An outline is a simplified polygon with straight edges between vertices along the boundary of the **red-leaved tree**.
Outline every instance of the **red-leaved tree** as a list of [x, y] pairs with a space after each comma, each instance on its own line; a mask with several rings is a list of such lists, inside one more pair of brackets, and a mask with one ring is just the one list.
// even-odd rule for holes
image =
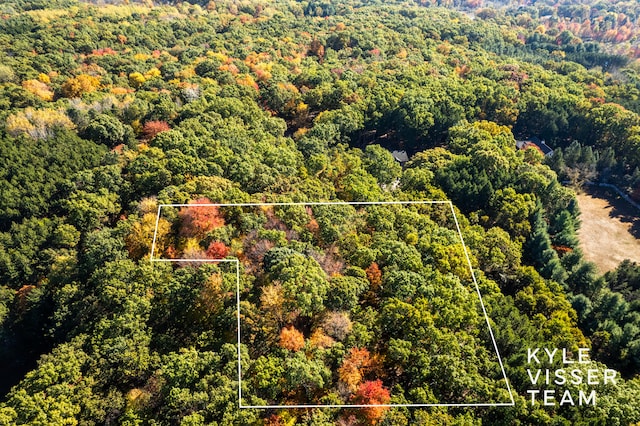
[[142, 132], [144, 139], [149, 140], [153, 139], [156, 135], [162, 132], [167, 131], [171, 129], [167, 122], [163, 121], [147, 121], [143, 127]]
[[206, 252], [207, 258], [218, 259], [222, 259], [226, 258], [229, 253], [229, 248], [222, 242], [218, 241], [214, 241], [210, 243], [210, 244]]
[[[217, 228], [224, 226], [225, 222], [217, 206], [188, 206], [180, 210], [179, 215], [181, 223], [180, 235], [184, 237], [198, 237], [203, 238], [209, 232]], [[199, 198], [189, 203], [192, 204], [209, 204], [212, 202], [207, 198]]]
[[377, 263], [374, 262], [365, 270], [367, 278], [370, 283], [369, 290], [365, 294], [365, 300], [370, 304], [376, 306], [379, 302], [379, 292], [381, 288], [382, 282], [382, 272], [379, 267]]
[[371, 285], [372, 290], [377, 291], [382, 283], [382, 273], [377, 263], [374, 262], [365, 270], [367, 278]]
[[379, 405], [388, 404], [390, 400], [390, 394], [389, 390], [385, 388], [380, 380], [373, 381], [364, 381], [359, 387], [353, 398], [355, 404], [362, 405], [371, 405], [373, 406], [361, 409], [360, 414], [364, 424], [371, 425], [377, 424], [384, 414], [388, 407], [380, 407], [374, 405]]

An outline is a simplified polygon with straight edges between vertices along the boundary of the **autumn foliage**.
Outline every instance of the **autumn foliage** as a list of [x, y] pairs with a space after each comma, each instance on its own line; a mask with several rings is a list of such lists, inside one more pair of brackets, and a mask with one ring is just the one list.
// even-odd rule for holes
[[169, 125], [164, 121], [149, 121], [144, 124], [142, 132], [144, 139], [149, 140], [153, 139], [156, 135], [162, 132], [167, 131], [171, 129]]
[[325, 334], [321, 328], [317, 328], [312, 334], [310, 338], [310, 342], [313, 347], [322, 348], [329, 348], [335, 344], [335, 340], [329, 336]]
[[[380, 380], [363, 382], [358, 388], [353, 398], [354, 404], [371, 405], [377, 405], [388, 404], [390, 401], [390, 394], [389, 390], [385, 388]], [[375, 425], [382, 417], [384, 413], [388, 408], [372, 406], [361, 410], [361, 415], [365, 425]]]
[[33, 79], [31, 80], [27, 80], [22, 82], [22, 86], [24, 89], [37, 96], [41, 99], [45, 101], [53, 101], [54, 94], [46, 83], [38, 80]]
[[222, 242], [218, 241], [214, 241], [210, 243], [210, 244], [206, 252], [207, 258], [218, 259], [224, 259], [229, 253], [229, 248]]
[[142, 218], [138, 221], [134, 222], [129, 233], [125, 238], [126, 246], [130, 256], [135, 259], [139, 259], [149, 254], [151, 250], [155, 234], [155, 246], [156, 250], [155, 255], [158, 256], [158, 253], [162, 253], [167, 245], [167, 236], [170, 230], [170, 224], [166, 219], [160, 218], [156, 223], [156, 213], [149, 212], [144, 214]]
[[356, 390], [363, 379], [365, 372], [371, 365], [371, 358], [369, 352], [366, 348], [352, 348], [344, 360], [338, 371], [338, 374], [340, 381], [347, 385], [347, 386], [352, 392]]
[[222, 290], [223, 282], [222, 274], [212, 274], [205, 282], [197, 298], [197, 305], [204, 317], [208, 315], [208, 314], [218, 312], [224, 306], [223, 299], [224, 294]]
[[23, 285], [16, 293], [19, 309], [22, 313], [26, 308], [28, 303], [28, 297], [31, 292], [37, 288], [33, 285]]
[[76, 77], [72, 77], [62, 84], [61, 90], [64, 96], [68, 98], [76, 98], [81, 97], [85, 93], [89, 93], [95, 91], [99, 87], [100, 83], [99, 79], [93, 76], [85, 74], [81, 74]]
[[323, 59], [325, 52], [325, 48], [321, 41], [316, 38], [314, 38], [309, 47], [309, 53], [314, 56], [318, 57], [321, 61]]
[[573, 252], [573, 249], [570, 247], [563, 245], [555, 245], [551, 247], [557, 252], [560, 257], [564, 256], [566, 254]]
[[285, 421], [282, 417], [276, 414], [272, 414], [270, 417], [264, 420], [264, 425], [267, 426], [286, 426], [287, 423]]
[[303, 348], [305, 343], [303, 334], [292, 326], [287, 327], [283, 328], [280, 334], [279, 346], [283, 348], [291, 351], [296, 352]]
[[348, 334], [352, 332], [352, 323], [350, 319], [348, 314], [344, 312], [331, 312], [324, 320], [322, 326], [325, 332], [330, 336], [340, 341], [346, 338]]
[[[181, 236], [186, 236], [203, 237], [209, 232], [217, 228], [224, 226], [225, 222], [217, 206], [196, 206], [192, 207], [184, 207], [178, 214], [182, 224], [180, 231]], [[189, 204], [211, 204], [210, 200], [206, 198], [198, 198]]]
[[[413, 2], [169, 0], [0, 1], [0, 36], [5, 43], [0, 74], [0, 290], [0, 424], [144, 423], [159, 424], [400, 426], [446, 424], [532, 423], [533, 417], [555, 424], [606, 424], [610, 412], [621, 425], [640, 421], [640, 323], [640, 256], [603, 275], [578, 250], [579, 206], [568, 183], [609, 181], [640, 203], [640, 62], [618, 54], [633, 49], [640, 59], [640, 1], [545, 1], [421, 0]], [[616, 386], [598, 386], [600, 409], [543, 409], [533, 403], [495, 409], [384, 409], [390, 403], [409, 406], [505, 402], [505, 383], [471, 273], [475, 271], [491, 295], [491, 315], [501, 347], [514, 353], [528, 346], [582, 348], [592, 342], [594, 362], [620, 373]], [[518, 152], [516, 139], [546, 138], [556, 153], [544, 159], [537, 146]], [[521, 356], [506, 356], [504, 368], [517, 379], [528, 375]], [[623, 46], [600, 46], [601, 39], [626, 40]], [[427, 7], [444, 3], [465, 9]], [[239, 404], [266, 408], [240, 411]], [[460, 225], [472, 257], [461, 242]], [[568, 383], [571, 393], [585, 387]]]
[[381, 286], [382, 280], [382, 273], [377, 263], [374, 262], [365, 270], [367, 278], [371, 285], [372, 289], [377, 289]]
[[56, 129], [72, 129], [74, 124], [63, 111], [47, 109], [39, 110], [30, 107], [13, 114], [9, 115], [6, 120], [6, 130], [11, 136], [25, 135], [33, 139], [48, 139], [54, 136]]
[[368, 292], [366, 293], [365, 298], [367, 301], [373, 305], [377, 304], [379, 300], [379, 291], [382, 285], [382, 273], [377, 263], [374, 262], [365, 270], [367, 278], [370, 283], [370, 287]]

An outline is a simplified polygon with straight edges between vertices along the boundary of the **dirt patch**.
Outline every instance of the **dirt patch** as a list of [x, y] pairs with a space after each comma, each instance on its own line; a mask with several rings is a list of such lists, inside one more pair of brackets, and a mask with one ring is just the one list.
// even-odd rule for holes
[[604, 273], [616, 268], [625, 258], [640, 263], [640, 218], [637, 210], [612, 191], [599, 188], [590, 188], [577, 196], [581, 213], [580, 217], [581, 225], [578, 233], [580, 244], [586, 259], [596, 264], [600, 272]]

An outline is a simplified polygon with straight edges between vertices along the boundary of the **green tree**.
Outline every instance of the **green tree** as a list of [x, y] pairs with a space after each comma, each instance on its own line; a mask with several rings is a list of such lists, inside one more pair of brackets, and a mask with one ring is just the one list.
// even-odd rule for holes
[[370, 145], [366, 147], [364, 155], [364, 164], [367, 172], [376, 178], [380, 184], [389, 185], [401, 176], [402, 172], [402, 168], [394, 159], [389, 151], [378, 145]]
[[98, 143], [104, 144], [109, 147], [114, 147], [120, 144], [126, 144], [132, 140], [133, 130], [127, 125], [123, 124], [116, 118], [110, 115], [104, 114], [100, 114], [93, 118], [89, 123], [84, 132], [85, 137]]
[[314, 259], [289, 249], [276, 249], [269, 250], [265, 257], [265, 264], [271, 280], [281, 282], [285, 301], [283, 308], [289, 312], [296, 312], [304, 316], [311, 316], [322, 310], [329, 286], [325, 273]]

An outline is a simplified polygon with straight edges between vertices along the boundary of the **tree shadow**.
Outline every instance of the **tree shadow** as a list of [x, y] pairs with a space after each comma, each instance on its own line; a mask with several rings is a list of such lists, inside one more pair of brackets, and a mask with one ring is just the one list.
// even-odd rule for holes
[[606, 200], [611, 208], [609, 216], [622, 222], [630, 224], [629, 232], [636, 238], [640, 239], [640, 211], [630, 204], [614, 191], [610, 189], [592, 186], [585, 189], [585, 193], [593, 197]]

